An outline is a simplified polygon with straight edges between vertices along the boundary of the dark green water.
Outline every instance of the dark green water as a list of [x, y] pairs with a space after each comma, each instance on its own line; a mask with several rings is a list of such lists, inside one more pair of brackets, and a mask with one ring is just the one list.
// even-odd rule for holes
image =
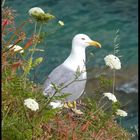
[[[132, 99], [131, 104], [127, 105], [126, 109], [129, 113], [128, 117], [124, 118], [121, 122], [122, 126], [132, 132], [137, 134], [138, 124], [138, 103], [137, 99], [138, 93], [137, 84], [137, 78], [138, 74], [136, 69], [138, 64], [138, 0], [38, 0], [23, 0], [25, 1], [17, 0], [6, 0], [5, 6], [11, 7], [17, 10], [18, 14], [16, 18], [16, 25], [20, 24], [24, 20], [28, 18], [28, 10], [33, 7], [41, 7], [44, 11], [49, 12], [57, 16], [61, 20], [65, 22], [65, 26], [61, 28], [56, 32], [47, 37], [45, 41], [41, 44], [40, 44], [39, 48], [42, 48], [46, 51], [42, 52], [38, 52], [35, 56], [43, 56], [45, 61], [41, 64], [36, 71], [37, 76], [35, 80], [38, 82], [43, 83], [50, 71], [54, 68], [60, 64], [66, 59], [70, 52], [71, 48], [71, 41], [74, 35], [78, 33], [84, 33], [90, 36], [93, 40], [97, 40], [102, 44], [102, 48], [100, 50], [95, 48], [87, 48], [87, 59], [89, 59], [89, 53], [92, 52], [95, 56], [89, 60], [87, 67], [91, 69], [97, 68], [99, 69], [105, 66], [103, 58], [108, 54], [113, 52], [113, 41], [116, 35], [116, 30], [120, 29], [119, 30], [119, 42], [120, 46], [118, 55], [122, 55], [121, 59], [122, 65], [122, 72], [119, 76], [120, 82], [118, 85], [118, 91], [120, 91], [121, 95], [117, 95], [125, 102], [127, 102], [127, 100]], [[57, 20], [56, 20], [43, 27], [43, 31], [50, 33], [58, 28]], [[33, 31], [34, 26], [30, 24], [30, 25], [25, 28], [30, 37]], [[91, 80], [87, 86], [87, 87], [91, 86], [93, 81]], [[92, 70], [89, 73], [89, 75], [93, 75]], [[131, 77], [128, 74], [133, 73]], [[123, 77], [127, 77], [124, 81]], [[91, 91], [89, 87], [87, 91]], [[125, 90], [128, 89], [128, 92]]]

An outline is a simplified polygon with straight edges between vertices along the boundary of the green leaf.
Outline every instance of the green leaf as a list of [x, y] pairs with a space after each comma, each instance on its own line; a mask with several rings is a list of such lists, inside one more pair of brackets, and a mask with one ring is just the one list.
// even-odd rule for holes
[[70, 95], [72, 94], [69, 93], [63, 93], [62, 95], [58, 96], [54, 96], [53, 99], [56, 100], [60, 100], [64, 99]]
[[116, 101], [118, 102], [113, 102], [112, 105], [112, 111], [114, 114], [117, 110], [118, 108], [119, 110], [121, 106], [120, 102]]
[[33, 63], [32, 67], [34, 67], [38, 65], [43, 61], [43, 57], [40, 57], [36, 59]]
[[26, 66], [23, 67], [23, 69], [26, 74], [29, 73], [30, 69], [31, 71], [32, 65], [32, 58], [30, 58], [27, 63]]

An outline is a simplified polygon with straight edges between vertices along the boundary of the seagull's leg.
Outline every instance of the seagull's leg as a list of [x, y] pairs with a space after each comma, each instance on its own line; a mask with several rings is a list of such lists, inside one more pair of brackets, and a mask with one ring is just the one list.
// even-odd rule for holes
[[63, 106], [65, 108], [69, 108], [66, 102], [65, 102]]
[[74, 109], [77, 109], [76, 105], [76, 101], [74, 101], [73, 104]]
[[73, 104], [70, 102], [68, 102], [68, 106], [69, 108], [73, 108]]
[[76, 101], [74, 101], [73, 104], [74, 108], [72, 108], [72, 111], [77, 114], [82, 115], [84, 113], [82, 111], [77, 109], [76, 105]]
[[64, 103], [64, 107], [67, 108], [73, 108], [73, 104], [70, 102], [66, 102], [68, 103]]

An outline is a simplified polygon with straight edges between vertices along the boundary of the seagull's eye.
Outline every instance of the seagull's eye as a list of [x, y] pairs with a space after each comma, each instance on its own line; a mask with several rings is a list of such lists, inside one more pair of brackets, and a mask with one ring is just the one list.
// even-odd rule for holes
[[80, 38], [83, 40], [85, 40], [85, 38]]

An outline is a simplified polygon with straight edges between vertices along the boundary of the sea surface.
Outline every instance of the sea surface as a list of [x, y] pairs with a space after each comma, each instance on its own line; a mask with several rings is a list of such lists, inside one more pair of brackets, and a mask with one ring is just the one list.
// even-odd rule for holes
[[[42, 31], [47, 34], [45, 40], [37, 47], [44, 50], [44, 52], [38, 52], [33, 56], [36, 57], [43, 56], [44, 59], [42, 64], [34, 71], [32, 72], [34, 76], [35, 81], [42, 84], [45, 80], [47, 76], [53, 69], [64, 61], [68, 56], [71, 50], [71, 41], [74, 35], [81, 33], [87, 34], [91, 38], [101, 43], [103, 48], [99, 49], [91, 47], [86, 49], [87, 58], [88, 80], [86, 88], [87, 96], [92, 97], [92, 94], [94, 94], [96, 79], [99, 75], [103, 74], [107, 75], [111, 75], [110, 71], [105, 71], [104, 66], [105, 68], [104, 57], [107, 55], [112, 53], [115, 45], [119, 44], [119, 51], [116, 55], [120, 57], [122, 69], [116, 72], [116, 83], [115, 90], [117, 98], [121, 101], [123, 105], [123, 109], [128, 112], [128, 116], [118, 121], [123, 127], [134, 134], [135, 136], [134, 140], [138, 140], [138, 0], [23, 0], [6, 0], [5, 5], [6, 6], [13, 8], [17, 11], [16, 22], [17, 27], [20, 24], [29, 17], [28, 10], [33, 7], [38, 7], [42, 8], [45, 12], [49, 12], [57, 17], [56, 19], [43, 26]], [[29, 24], [25, 28], [28, 38], [33, 32], [34, 28], [34, 24]], [[58, 20], [62, 20], [65, 24], [62, 28], [58, 23]], [[115, 43], [115, 38], [118, 40]]]

